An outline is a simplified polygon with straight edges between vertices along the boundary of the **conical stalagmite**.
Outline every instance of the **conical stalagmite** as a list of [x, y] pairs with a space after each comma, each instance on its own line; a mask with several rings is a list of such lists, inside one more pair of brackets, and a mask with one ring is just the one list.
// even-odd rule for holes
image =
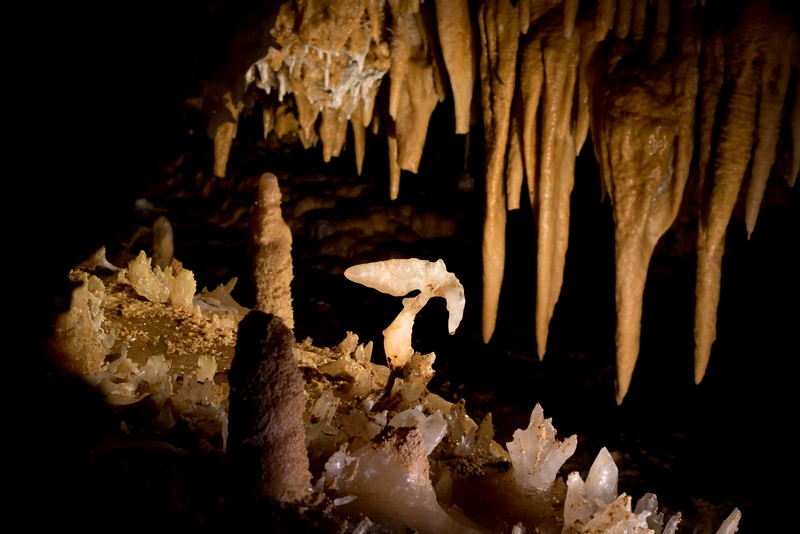
[[281, 193], [277, 177], [271, 173], [265, 173], [260, 180], [257, 199], [250, 222], [250, 243], [253, 262], [253, 271], [255, 286], [255, 309], [280, 317], [290, 329], [294, 329], [294, 321], [291, 291], [291, 284], [293, 279], [292, 242], [291, 231], [283, 219], [281, 207]]
[[230, 390], [229, 427], [227, 454], [237, 487], [241, 489], [242, 506], [252, 506], [267, 501], [286, 503], [299, 501], [311, 492], [311, 474], [306, 446], [303, 413], [305, 409], [304, 379], [294, 359], [293, 350], [295, 340], [291, 331], [280, 318], [254, 309], [239, 323], [235, 355], [232, 361], [229, 376]]

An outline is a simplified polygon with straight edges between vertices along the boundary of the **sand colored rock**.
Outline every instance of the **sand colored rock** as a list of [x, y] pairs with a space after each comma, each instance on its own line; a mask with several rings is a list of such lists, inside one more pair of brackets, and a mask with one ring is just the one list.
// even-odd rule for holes
[[265, 173], [260, 179], [257, 197], [250, 223], [250, 242], [253, 265], [253, 274], [255, 281], [255, 309], [280, 317], [289, 329], [294, 329], [294, 315], [292, 306], [291, 285], [293, 279], [292, 248], [292, 233], [282, 216], [281, 203], [281, 193], [277, 177], [271, 173]]

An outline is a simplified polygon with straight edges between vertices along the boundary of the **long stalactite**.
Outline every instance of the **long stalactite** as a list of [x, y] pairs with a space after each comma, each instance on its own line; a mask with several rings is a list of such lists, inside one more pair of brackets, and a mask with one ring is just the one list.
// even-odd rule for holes
[[[726, 231], [742, 191], [748, 237], [752, 234], [770, 177], [779, 173], [792, 188], [800, 168], [800, 82], [798, 20], [787, 10], [791, 2], [688, 0], [517, 0], [441, 0], [426, 3], [413, 0], [364, 0], [345, 4], [329, 0], [289, 0], [276, 12], [265, 55], [242, 74], [247, 91], [258, 94], [263, 109], [264, 133], [296, 134], [307, 149], [321, 141], [325, 162], [341, 154], [351, 125], [359, 174], [365, 153], [366, 128], [386, 136], [391, 200], [398, 198], [402, 171], [417, 173], [432, 112], [450, 96], [453, 100], [456, 134], [465, 134], [481, 120], [485, 136], [482, 337], [487, 344], [494, 335], [505, 266], [507, 210], [518, 209], [524, 190], [532, 207], [537, 231], [536, 330], [538, 357], [546, 355], [549, 328], [560, 294], [569, 239], [570, 201], [577, 157], [590, 133], [604, 193], [611, 202], [615, 228], [617, 333], [617, 403], [625, 399], [639, 352], [644, 289], [650, 260], [660, 239], [671, 228], [682, 206], [697, 206], [698, 229], [695, 328], [695, 383], [704, 379], [714, 341]], [[223, 178], [238, 122], [247, 112], [230, 92], [211, 132], [215, 138], [215, 174]], [[388, 98], [378, 98], [383, 84], [388, 85]], [[699, 191], [699, 197], [687, 203], [689, 192]]]

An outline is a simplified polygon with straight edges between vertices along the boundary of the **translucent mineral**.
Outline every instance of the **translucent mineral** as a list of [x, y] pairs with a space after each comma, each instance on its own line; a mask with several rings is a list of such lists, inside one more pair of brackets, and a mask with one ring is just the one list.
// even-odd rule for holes
[[552, 424], [550, 419], [544, 419], [542, 407], [537, 403], [532, 412], [529, 425], [526, 430], [519, 429], [514, 432], [512, 441], [507, 443], [507, 447], [511, 460], [515, 481], [522, 488], [533, 491], [542, 491], [547, 489], [555, 479], [557, 473], [566, 460], [570, 458], [574, 453], [577, 446], [577, 436], [573, 435], [560, 443], [555, 437], [556, 431]]
[[384, 330], [384, 346], [389, 367], [393, 369], [402, 368], [415, 352], [411, 344], [411, 333], [416, 315], [427, 303], [431, 297], [438, 296], [446, 299], [449, 315], [448, 330], [451, 335], [455, 333], [463, 317], [465, 298], [463, 286], [453, 273], [447, 271], [445, 264], [441, 258], [435, 262], [414, 258], [386, 260], [353, 266], [344, 271], [345, 277], [354, 282], [394, 296], [403, 296], [417, 290], [419, 294], [413, 297], [403, 299], [403, 309], [391, 325]]

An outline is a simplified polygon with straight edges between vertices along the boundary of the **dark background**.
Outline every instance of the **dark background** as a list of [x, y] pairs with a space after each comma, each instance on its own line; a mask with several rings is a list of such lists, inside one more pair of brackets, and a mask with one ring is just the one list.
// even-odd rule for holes
[[[760, 532], [783, 521], [787, 510], [779, 504], [794, 457], [789, 435], [797, 418], [794, 370], [798, 351], [798, 194], [773, 176], [767, 204], [749, 241], [738, 213], [730, 225], [723, 267], [717, 338], [706, 377], [698, 387], [692, 381], [694, 256], [683, 240], [694, 235], [691, 216], [664, 237], [651, 264], [644, 302], [641, 351], [630, 391], [621, 407], [614, 403], [614, 326], [613, 225], [608, 201], [600, 202], [598, 170], [588, 142], [577, 164], [568, 256], [563, 288], [551, 325], [548, 352], [542, 363], [536, 358], [533, 328], [535, 244], [529, 212], [510, 213], [507, 264], [497, 331], [488, 346], [480, 340], [481, 131], [473, 131], [470, 170], [477, 181], [474, 194], [453, 192], [463, 170], [463, 141], [450, 133], [447, 102], [437, 112], [418, 176], [403, 174], [401, 201], [441, 207], [465, 221], [452, 243], [420, 244], [422, 253], [441, 257], [464, 283], [468, 301], [465, 319], [455, 337], [444, 335], [444, 306], [432, 301], [415, 326], [415, 349], [437, 352], [436, 376], [430, 387], [451, 399], [463, 395], [474, 419], [492, 411], [499, 443], [510, 440], [514, 428], [525, 427], [533, 405], [540, 402], [562, 438], [577, 432], [579, 454], [570, 466], [584, 475], [602, 445], [619, 454], [620, 488], [638, 498], [645, 490], [656, 493], [666, 508], [700, 516], [704, 501], [720, 521], [735, 505], [744, 511], [739, 532]], [[140, 222], [132, 202], [160, 185], [177, 157], [211, 141], [202, 129], [204, 116], [185, 101], [203, 94], [202, 80], [226, 78], [223, 61], [237, 51], [254, 52], [234, 37], [240, 28], [257, 32], [269, 7], [254, 8], [251, 1], [198, 7], [193, 2], [151, 3], [96, 7], [66, 5], [15, 17], [27, 31], [12, 59], [16, 74], [7, 84], [7, 103], [18, 146], [9, 156], [8, 181], [12, 183], [9, 230], [20, 243], [9, 263], [29, 278], [22, 297], [25, 327], [34, 340], [45, 340], [51, 319], [68, 294], [63, 276], [70, 267]], [[55, 510], [80, 505], [81, 472], [69, 462], [95, 434], [102, 434], [102, 412], [89, 392], [54, 382], [36, 347], [22, 367], [37, 395], [21, 405], [23, 415], [27, 410], [26, 449], [40, 468], [28, 477], [29, 505], [51, 501]], [[297, 338], [310, 334], [319, 344], [339, 342], [347, 329], [375, 342], [400, 304], [311, 267], [296, 296]], [[317, 150], [304, 155], [266, 160], [273, 168], [297, 166], [295, 172], [355, 173], [350, 153], [325, 166]], [[376, 183], [375, 194], [364, 202], [386, 203], [382, 141], [372, 138], [364, 175]], [[248, 142], [242, 138], [234, 147], [232, 175], [252, 171], [234, 162]], [[330, 306], [324, 310], [307, 303], [310, 293], [322, 294]], [[196, 160], [211, 162], [207, 153]]]

